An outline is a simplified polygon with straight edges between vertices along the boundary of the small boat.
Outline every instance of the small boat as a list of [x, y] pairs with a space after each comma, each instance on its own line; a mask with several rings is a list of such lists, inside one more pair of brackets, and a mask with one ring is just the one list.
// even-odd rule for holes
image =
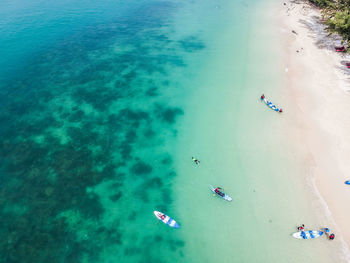
[[263, 94], [260, 99], [262, 100], [260, 101], [264, 101], [268, 107], [277, 112], [281, 113], [283, 112], [282, 108], [279, 108], [271, 102], [266, 99], [264, 94]]
[[228, 195], [221, 191], [217, 192], [216, 192], [214, 187], [211, 184], [209, 187], [212, 192], [216, 195], [225, 200], [230, 202], [231, 200], [232, 202], [232, 198]]
[[176, 228], [180, 228], [180, 225], [173, 219], [163, 213], [162, 213], [158, 211], [154, 211], [154, 215], [161, 221], [165, 224], [169, 225], [171, 227]]
[[343, 46], [335, 46], [335, 51], [338, 52], [345, 52], [346, 50], [347, 49]]
[[346, 183], [344, 184], [350, 185], [350, 180], [348, 180], [344, 182]]
[[292, 235], [294, 238], [303, 239], [314, 239], [319, 237], [323, 235], [324, 233], [324, 232], [319, 230], [317, 231], [313, 230], [310, 230], [306, 231], [300, 231], [292, 234]]

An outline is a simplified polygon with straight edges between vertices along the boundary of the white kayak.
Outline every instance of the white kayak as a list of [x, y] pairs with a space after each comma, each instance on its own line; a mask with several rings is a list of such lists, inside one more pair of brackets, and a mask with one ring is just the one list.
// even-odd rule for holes
[[209, 187], [212, 192], [216, 195], [222, 198], [227, 201], [232, 201], [232, 198], [228, 195], [221, 191], [220, 190], [217, 194], [215, 191], [215, 189], [211, 184]]
[[163, 213], [162, 213], [158, 211], [154, 211], [154, 214], [159, 220], [168, 225], [171, 227], [175, 228], [179, 228], [180, 226], [176, 221]]
[[268, 107], [277, 112], [282, 112], [282, 110], [275, 105], [270, 101], [269, 102], [266, 98], [264, 98], [260, 100], [263, 100]]
[[304, 231], [300, 231], [293, 234], [291, 235], [295, 238], [302, 239], [314, 239], [319, 237], [323, 235], [324, 233], [325, 232], [318, 230], [320, 231], [311, 230], [308, 230]]

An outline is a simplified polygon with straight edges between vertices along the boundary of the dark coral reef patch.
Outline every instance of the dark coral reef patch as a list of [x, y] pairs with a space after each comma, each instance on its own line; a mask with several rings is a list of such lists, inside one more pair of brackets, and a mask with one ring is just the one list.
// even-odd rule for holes
[[[118, 18], [106, 25], [94, 25], [72, 36], [71, 40], [61, 42], [30, 61], [25, 70], [19, 70], [18, 79], [8, 81], [0, 86], [1, 103], [0, 110], [0, 178], [2, 182], [0, 189], [0, 221], [2, 225], [0, 232], [0, 263], [84, 262], [106, 262], [100, 257], [105, 245], [116, 246], [116, 250], [135, 261], [141, 258], [148, 258], [147, 262], [162, 262], [149, 254], [148, 250], [135, 246], [122, 247], [125, 236], [121, 229], [124, 218], [118, 217], [111, 223], [103, 225], [107, 211], [100, 195], [92, 190], [105, 182], [111, 183], [106, 196], [107, 202], [117, 205], [127, 199], [121, 189], [126, 184], [142, 204], [156, 202], [151, 191], [158, 191], [163, 200], [157, 207], [165, 211], [172, 200], [171, 181], [174, 175], [171, 156], [167, 153], [160, 158], [161, 172], [152, 162], [153, 148], [163, 141], [156, 136], [164, 131], [173, 130], [177, 120], [184, 112], [180, 106], [169, 106], [161, 99], [162, 89], [173, 84], [169, 76], [169, 67], [186, 67], [182, 53], [200, 50], [204, 47], [196, 37], [178, 41], [172, 40], [163, 29], [169, 22], [171, 12], [177, 7], [168, 1], [153, 2], [132, 11], [129, 18]], [[128, 217], [128, 221], [137, 224], [137, 216], [141, 214], [142, 206], [133, 208]], [[184, 245], [182, 241], [170, 241], [168, 250], [176, 250]], [[142, 147], [148, 152], [147, 161], [137, 150]], [[130, 184], [136, 178], [141, 179], [139, 185]], [[145, 142], [152, 139], [157, 142], [150, 145]], [[150, 243], [149, 250], [158, 248]], [[160, 240], [155, 234], [150, 240]], [[113, 51], [116, 46], [120, 52]], [[81, 235], [85, 231], [90, 234]]]

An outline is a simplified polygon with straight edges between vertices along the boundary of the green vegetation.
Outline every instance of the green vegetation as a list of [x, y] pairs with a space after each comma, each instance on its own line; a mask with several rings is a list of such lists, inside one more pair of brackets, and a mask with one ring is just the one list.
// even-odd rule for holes
[[347, 43], [350, 39], [350, 0], [341, 0], [337, 1], [327, 0], [308, 0], [313, 4], [321, 8], [325, 24], [328, 26], [328, 30], [333, 33], [339, 33]]

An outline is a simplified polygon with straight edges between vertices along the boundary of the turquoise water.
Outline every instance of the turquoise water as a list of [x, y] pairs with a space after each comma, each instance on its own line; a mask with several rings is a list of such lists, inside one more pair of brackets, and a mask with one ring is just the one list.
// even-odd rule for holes
[[[336, 253], [341, 253], [341, 243], [334, 244], [325, 239], [316, 240], [306, 243], [291, 237], [297, 225], [303, 223], [310, 229], [317, 229], [329, 223], [320, 204], [305, 179], [308, 171], [304, 170], [303, 161], [299, 159], [293, 151], [288, 140], [286, 121], [288, 117], [288, 109], [281, 115], [272, 111], [259, 101], [259, 97], [262, 93], [269, 94], [272, 101], [277, 101], [280, 106], [288, 103], [284, 96], [283, 81], [284, 70], [278, 34], [275, 23], [273, 10], [275, 2], [257, 2], [249, 6], [245, 4], [239, 7], [249, 9], [248, 16], [239, 19], [234, 27], [226, 17], [236, 17], [237, 8], [226, 8], [226, 14], [216, 20], [223, 30], [217, 33], [214, 27], [205, 38], [207, 55], [204, 67], [193, 81], [195, 90], [200, 90], [185, 111], [187, 113], [180, 125], [179, 141], [177, 149], [176, 168], [179, 173], [175, 186], [177, 211], [184, 225], [185, 253], [191, 262], [292, 262], [343, 262]], [[209, 192], [209, 184], [222, 187], [233, 196], [233, 203], [226, 203], [212, 196]], [[195, 155], [202, 161], [199, 166], [187, 162], [189, 152]]]
[[[0, 231], [0, 262], [213, 262], [218, 256], [224, 262], [282, 262], [280, 257], [289, 258], [285, 262], [308, 262], [317, 257], [319, 262], [330, 262], [325, 240], [303, 247], [289, 237], [295, 230], [295, 224], [315, 216], [308, 205], [303, 202], [301, 182], [289, 178], [294, 171], [288, 161], [291, 153], [284, 156], [279, 144], [288, 147], [282, 135], [267, 136], [271, 129], [282, 129], [283, 122], [278, 122], [279, 116], [263, 108], [257, 99], [261, 92], [260, 85], [264, 84], [264, 92], [275, 90], [281, 80], [271, 72], [279, 72], [278, 56], [274, 55], [273, 36], [260, 35], [257, 26], [269, 20], [260, 16], [262, 1], [148, 1], [56, 1], [3, 1], [0, 10], [0, 105], [1, 161], [0, 216], [2, 224]], [[227, 204], [210, 196], [208, 184], [225, 186], [234, 198], [234, 202]], [[170, 229], [154, 217], [153, 210], [162, 211], [175, 218], [182, 226], [179, 230]], [[262, 70], [253, 62], [257, 59], [271, 65]], [[191, 161], [192, 154], [203, 161], [197, 168]], [[272, 151], [280, 158], [267, 158]], [[255, 46], [257, 35], [261, 44]], [[281, 181], [281, 172], [287, 179]]]

